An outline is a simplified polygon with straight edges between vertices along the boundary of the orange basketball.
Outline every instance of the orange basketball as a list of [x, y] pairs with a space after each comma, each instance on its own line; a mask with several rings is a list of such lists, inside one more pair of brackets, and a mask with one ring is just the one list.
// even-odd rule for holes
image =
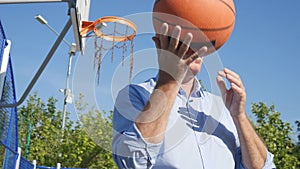
[[233, 0], [156, 0], [153, 9], [153, 22], [154, 28], [157, 34], [159, 34], [161, 25], [165, 22], [168, 23], [170, 31], [168, 32], [172, 32], [173, 26], [180, 25], [182, 29], [181, 39], [183, 39], [187, 32], [191, 32], [193, 35], [193, 39], [191, 47], [196, 50], [205, 45], [208, 47], [208, 54], [218, 49], [227, 41], [231, 34], [233, 30], [235, 22], [235, 14], [236, 16], [235, 8]]

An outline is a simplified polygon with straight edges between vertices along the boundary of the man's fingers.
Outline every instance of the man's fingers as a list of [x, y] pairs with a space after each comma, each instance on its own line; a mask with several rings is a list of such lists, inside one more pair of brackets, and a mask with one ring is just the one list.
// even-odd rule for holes
[[240, 76], [236, 73], [227, 68], [224, 68], [224, 74], [226, 75], [226, 79], [231, 83], [233, 83], [237, 86], [243, 89], [244, 87], [242, 82]]
[[[230, 83], [230, 84], [234, 84], [239, 87], [243, 89], [244, 89], [244, 87], [242, 82], [239, 76], [239, 75], [232, 71], [227, 68], [223, 68], [225, 69], [223, 71], [219, 71], [218, 74], [220, 76], [227, 79]], [[231, 86], [232, 88], [232, 85]]]
[[179, 42], [181, 31], [181, 27], [177, 25], [177, 26], [174, 27], [171, 38], [170, 39], [169, 46], [169, 50], [174, 53], [175, 53], [176, 49], [177, 50]]
[[226, 82], [222, 79], [224, 78], [219, 75], [217, 75], [216, 80], [220, 90], [222, 94], [223, 99], [224, 99], [224, 95], [225, 97], [227, 91], [225, 83]]
[[228, 74], [234, 77], [235, 78], [240, 79], [239, 75], [231, 70], [227, 68], [224, 68], [225, 75], [226, 74]]
[[207, 51], [207, 47], [205, 46], [201, 48], [196, 52], [194, 53], [190, 56], [185, 59], [186, 60], [186, 64], [188, 65], [198, 58], [200, 57], [201, 58], [204, 56]]
[[241, 97], [245, 94], [244, 89], [240, 87], [233, 83], [231, 83], [231, 87], [233, 91], [239, 95]]
[[179, 58], [183, 58], [183, 57], [189, 49], [189, 47], [192, 41], [193, 37], [192, 33], [187, 33], [187, 35], [186, 35], [184, 40], [180, 47], [179, 51], [178, 52], [178, 56]]
[[160, 34], [160, 43], [161, 49], [165, 49], [164, 50], [168, 49], [169, 44], [168, 33], [168, 25], [167, 23], [163, 23], [161, 27]]
[[224, 71], [218, 71], [218, 75], [224, 78], [226, 78], [226, 75]]
[[160, 44], [161, 46], [160, 41], [155, 35], [153, 38], [152, 36], [152, 39], [154, 42], [157, 49], [161, 49], [161, 48]]
[[241, 88], [245, 88], [244, 87], [240, 78], [237, 78], [231, 75], [232, 74], [227, 74], [226, 77], [231, 84], [235, 84], [237, 86]]

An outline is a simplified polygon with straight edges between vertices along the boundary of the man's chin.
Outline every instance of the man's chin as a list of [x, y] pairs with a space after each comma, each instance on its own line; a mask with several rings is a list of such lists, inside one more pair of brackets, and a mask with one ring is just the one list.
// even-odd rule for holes
[[192, 72], [188, 73], [187, 73], [182, 83], [186, 83], [194, 79], [197, 73], [195, 74]]

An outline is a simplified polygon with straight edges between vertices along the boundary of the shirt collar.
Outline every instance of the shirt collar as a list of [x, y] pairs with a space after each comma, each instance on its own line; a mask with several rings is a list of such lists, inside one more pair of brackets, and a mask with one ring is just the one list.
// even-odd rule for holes
[[204, 96], [204, 91], [203, 93], [202, 87], [198, 79], [195, 77], [194, 80], [193, 87], [191, 93], [191, 95], [189, 96], [194, 97], [200, 97]]

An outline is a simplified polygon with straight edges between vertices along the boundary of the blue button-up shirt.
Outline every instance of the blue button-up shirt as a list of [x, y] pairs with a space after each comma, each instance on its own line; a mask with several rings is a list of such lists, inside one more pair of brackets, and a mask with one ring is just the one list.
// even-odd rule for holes
[[[116, 100], [113, 118], [113, 123], [114, 133], [112, 147], [113, 157], [119, 168], [160, 168], [165, 169], [172, 168], [193, 169], [197, 168], [202, 169], [219, 169], [224, 168], [228, 169], [239, 168], [245, 168], [242, 162], [241, 150], [236, 128], [228, 110], [220, 97], [202, 91], [200, 84], [195, 80], [190, 97], [187, 97], [184, 91], [181, 88], [176, 98], [170, 114], [164, 139], [160, 144], [151, 144], [144, 140], [134, 122], [137, 117], [145, 107], [156, 84], [157, 77], [137, 85], [129, 85], [120, 91]], [[275, 168], [273, 161], [273, 155], [268, 152], [267, 158], [264, 169]]]

